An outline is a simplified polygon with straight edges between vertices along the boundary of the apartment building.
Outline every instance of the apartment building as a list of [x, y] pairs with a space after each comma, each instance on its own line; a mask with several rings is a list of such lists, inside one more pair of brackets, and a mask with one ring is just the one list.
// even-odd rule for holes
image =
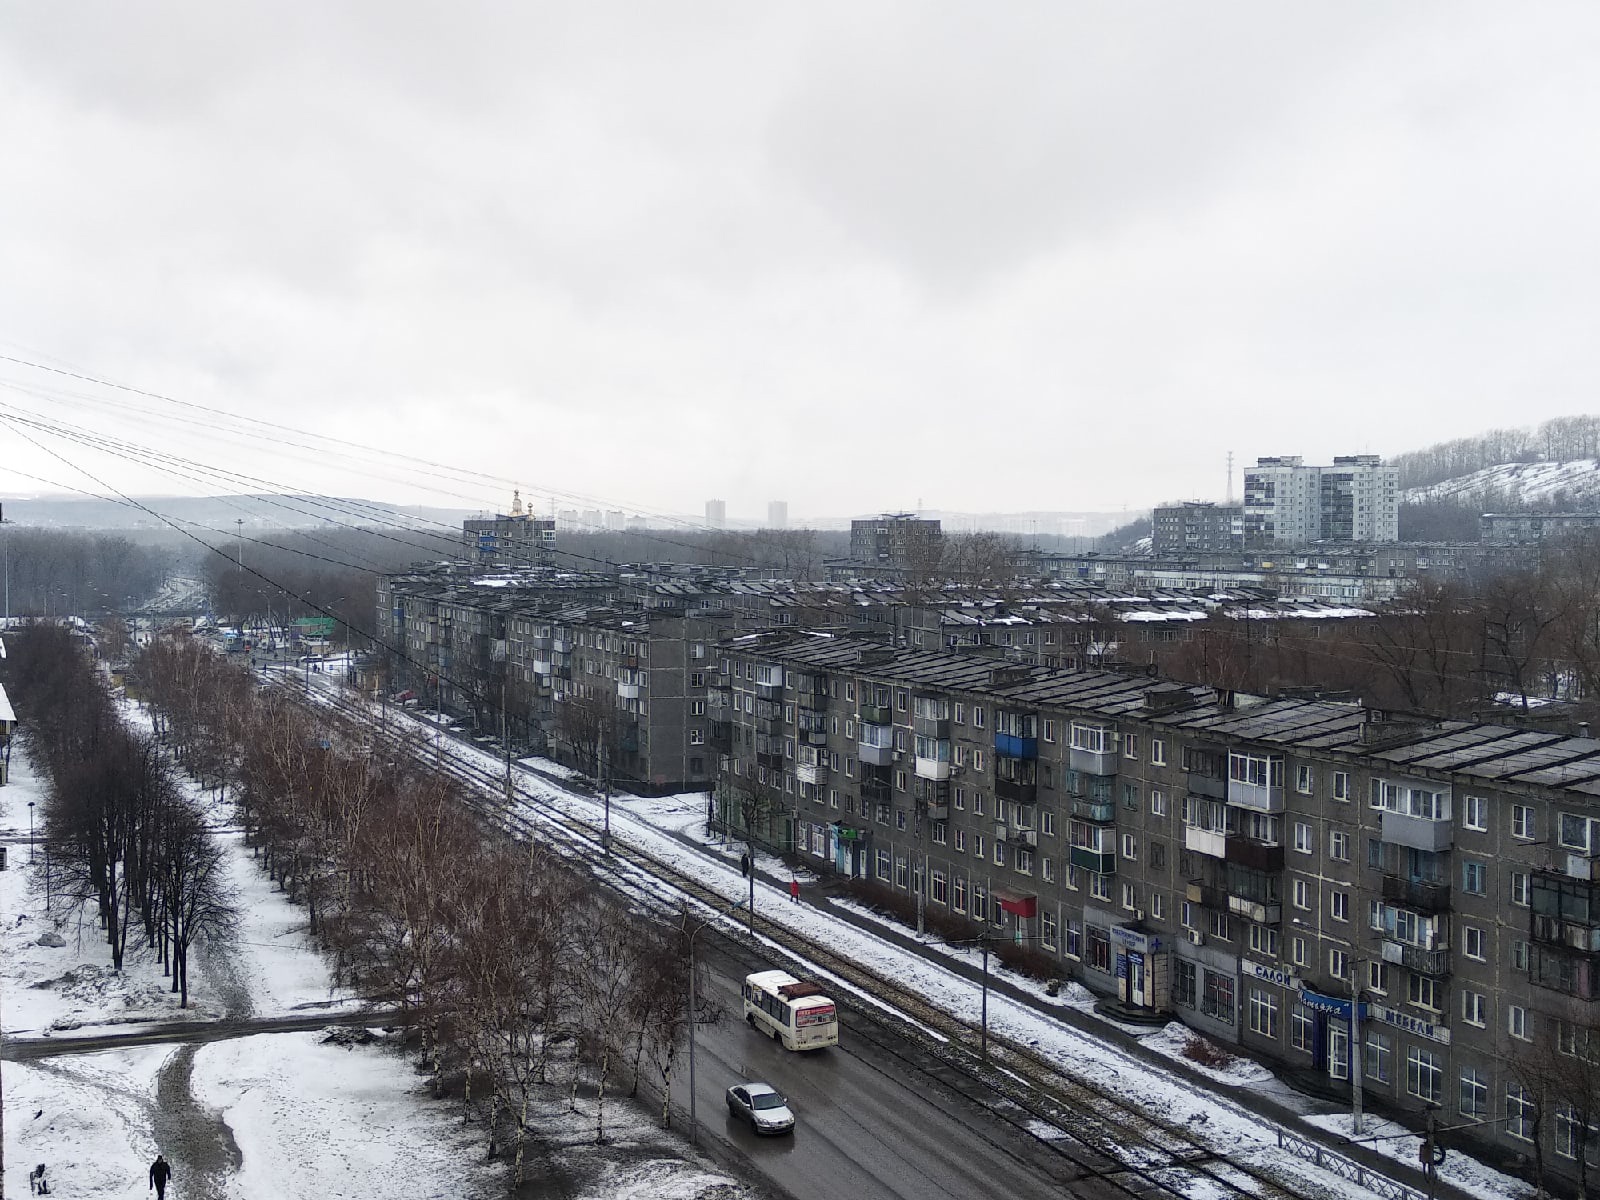
[[850, 564], [870, 575], [893, 578], [908, 570], [925, 569], [937, 561], [944, 537], [940, 520], [919, 518], [910, 513], [882, 514], [873, 518], [852, 520], [850, 534]]
[[1152, 520], [1152, 547], [1156, 555], [1239, 552], [1244, 546], [1244, 510], [1242, 505], [1220, 505], [1209, 502], [1190, 501], [1176, 505], [1156, 507]]
[[1600, 741], [1484, 724], [1404, 722], [1355, 705], [1251, 698], [1105, 672], [1069, 672], [877, 645], [816, 633], [748, 636], [723, 643], [711, 681], [714, 744], [723, 755], [715, 798], [720, 818], [811, 858], [819, 868], [880, 881], [996, 936], [1034, 944], [1126, 1018], [1172, 1019], [1345, 1086], [1358, 1069], [1368, 1099], [1404, 1111], [1440, 1104], [1454, 1126], [1482, 1121], [1480, 1140], [1499, 1154], [1530, 1153], [1537, 1126], [1548, 1161], [1564, 1171], [1598, 1150], [1579, 1095], [1534, 1081], [1533, 1068], [1553, 1062], [1575, 1068], [1549, 1077], [1600, 1080], [1591, 1060], [1600, 974]]
[[1537, 543], [1547, 539], [1569, 538], [1593, 530], [1600, 529], [1600, 512], [1588, 511], [1539, 511], [1541, 512], [1485, 513], [1480, 516], [1481, 537], [1485, 541], [1504, 541], [1520, 544]]
[[467, 556], [482, 565], [503, 564], [524, 568], [550, 566], [554, 562], [556, 525], [555, 518], [539, 518], [523, 510], [520, 494], [514, 494], [511, 513], [485, 518], [470, 518], [463, 521], [463, 540]]
[[380, 579], [378, 591], [378, 639], [388, 650], [390, 691], [414, 693], [419, 703], [471, 718], [483, 732], [499, 734], [502, 711], [510, 737], [588, 772], [596, 769], [602, 750], [610, 777], [627, 786], [654, 791], [709, 785], [716, 763], [706, 750], [704, 670], [708, 647], [728, 630], [731, 614], [689, 608], [671, 596], [647, 605], [618, 603], [615, 577], [566, 573], [479, 577], [446, 568]]
[[1299, 456], [1264, 456], [1244, 474], [1243, 535], [1248, 546], [1299, 546], [1318, 541], [1387, 543], [1399, 540], [1398, 510], [1399, 504], [1398, 468], [1384, 465], [1376, 454], [1335, 457], [1331, 466], [1306, 465]]

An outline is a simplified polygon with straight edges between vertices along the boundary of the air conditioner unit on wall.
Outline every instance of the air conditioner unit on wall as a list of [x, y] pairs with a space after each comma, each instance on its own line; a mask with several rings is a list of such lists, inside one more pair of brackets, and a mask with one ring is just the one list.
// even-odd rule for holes
[[1185, 931], [1190, 942], [1194, 945], [1199, 946], [1204, 944], [1204, 935], [1200, 930], [1194, 929], [1189, 929]]

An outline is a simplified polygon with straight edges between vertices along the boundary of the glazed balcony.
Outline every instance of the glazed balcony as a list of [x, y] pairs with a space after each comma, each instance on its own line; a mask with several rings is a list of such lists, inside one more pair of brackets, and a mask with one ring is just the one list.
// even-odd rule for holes
[[1447, 912], [1451, 907], [1451, 889], [1448, 882], [1415, 880], [1402, 875], [1384, 874], [1381, 885], [1383, 899], [1413, 910], [1433, 914]]
[[1087, 821], [1103, 824], [1115, 822], [1116, 810], [1114, 802], [1110, 800], [1075, 799], [1072, 803], [1071, 810], [1073, 816]]

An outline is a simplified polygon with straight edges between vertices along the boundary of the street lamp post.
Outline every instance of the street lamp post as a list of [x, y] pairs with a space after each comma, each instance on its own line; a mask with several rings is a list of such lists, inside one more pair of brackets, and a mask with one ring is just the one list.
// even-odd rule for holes
[[29, 811], [29, 839], [30, 845], [29, 866], [33, 865], [35, 858], [34, 823], [34, 817], [35, 801], [29, 801], [27, 806]]
[[[690, 931], [688, 913], [686, 908], [683, 912], [683, 928], [688, 931], [687, 941], [688, 945], [689, 1003], [688, 1019], [689, 1029], [689, 1059], [688, 1072], [690, 1131], [692, 1145], [698, 1145], [698, 1132], [696, 1090], [696, 1023], [698, 1007], [697, 978], [695, 951], [695, 942], [699, 935], [711, 926], [712, 922], [704, 921]], [[729, 911], [730, 915], [740, 907], [742, 901], [735, 904]]]

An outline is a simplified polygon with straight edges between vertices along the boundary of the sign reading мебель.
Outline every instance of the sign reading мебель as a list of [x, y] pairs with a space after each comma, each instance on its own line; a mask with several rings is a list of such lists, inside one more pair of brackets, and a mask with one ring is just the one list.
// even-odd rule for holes
[[1451, 1043], [1451, 1033], [1448, 1027], [1434, 1024], [1428, 1021], [1394, 1009], [1372, 1003], [1368, 1008], [1371, 1018], [1409, 1033], [1447, 1045]]

